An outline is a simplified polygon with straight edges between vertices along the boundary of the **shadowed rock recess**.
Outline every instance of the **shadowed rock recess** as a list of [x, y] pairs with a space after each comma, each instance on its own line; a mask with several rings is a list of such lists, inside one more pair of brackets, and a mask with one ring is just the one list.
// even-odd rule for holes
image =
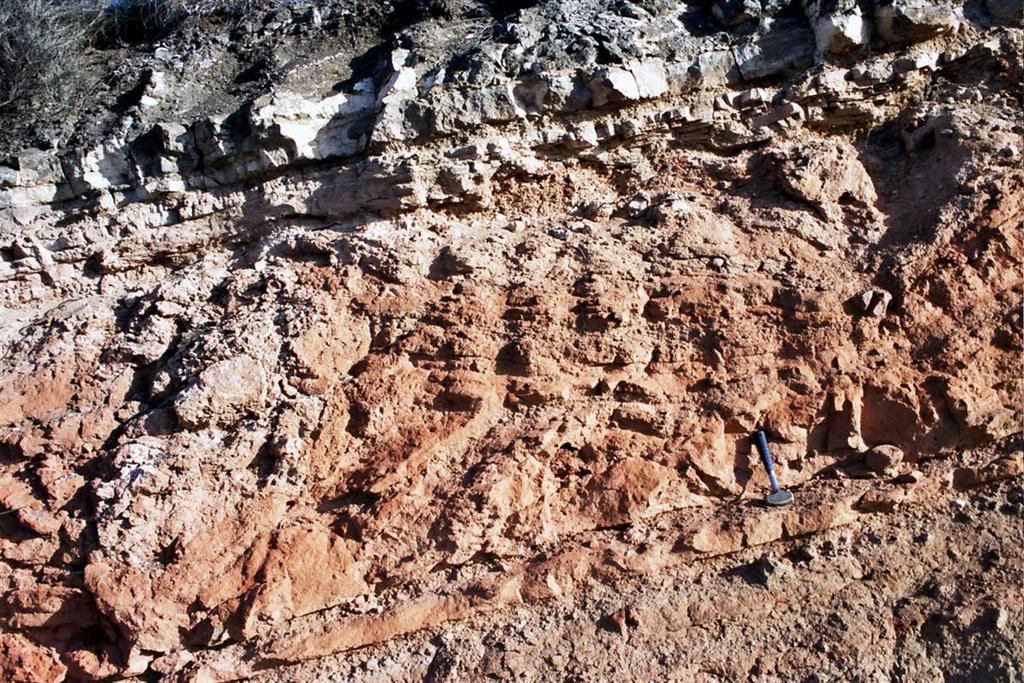
[[[581, 604], [604, 590], [713, 566], [715, 556], [754, 552], [762, 594], [827, 608], [803, 626], [822, 635], [846, 620], [867, 630], [824, 573], [821, 595], [774, 582], [773, 547], [844, 524], [852, 533], [909, 523], [959, 492], [1009, 490], [1008, 511], [963, 522], [962, 558], [987, 537], [1021, 540], [1022, 439], [1022, 54], [1021, 3], [900, 0], [547, 1], [444, 8], [337, 46], [337, 8], [295, 3], [252, 23], [272, 45], [259, 65], [231, 57], [228, 33], [139, 54], [141, 79], [112, 114], [70, 143], [15, 153], [0, 169], [0, 679], [9, 680], [317, 680], [559, 679], [569, 674], [548, 660], [489, 670], [480, 659], [503, 642], [500, 628], [477, 652], [451, 657], [445, 629], [517, 623], [510, 616]], [[978, 668], [927, 650], [893, 659], [891, 637], [857, 642], [862, 660], [825, 645], [821, 663], [784, 679], [1009, 680], [1021, 675], [1024, 600], [1019, 563], [999, 564], [997, 552], [972, 632]], [[624, 680], [772, 680], [771, 643], [750, 637], [743, 666], [635, 656], [616, 673]], [[584, 653], [572, 680], [608, 680], [606, 630], [670, 629], [674, 616], [642, 618], [627, 608], [590, 627], [563, 631]], [[759, 426], [769, 430], [779, 478], [797, 502], [783, 511], [759, 506], [768, 484], [750, 436]], [[710, 592], [705, 622], [727, 634], [758, 631], [758, 618]], [[918, 619], [880, 616], [899, 638], [917, 628], [932, 645], [951, 638], [922, 606]], [[892, 561], [913, 568], [930, 556], [909, 540]], [[391, 652], [393, 669], [351, 663], [377, 650]], [[410, 657], [433, 647], [427, 668], [402, 668], [403, 646]]]

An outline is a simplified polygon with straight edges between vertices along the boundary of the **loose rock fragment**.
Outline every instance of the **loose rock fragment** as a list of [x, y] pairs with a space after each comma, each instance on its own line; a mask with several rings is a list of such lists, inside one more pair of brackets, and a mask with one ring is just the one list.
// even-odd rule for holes
[[891, 445], [878, 445], [870, 449], [865, 455], [865, 464], [873, 471], [880, 474], [894, 475], [904, 458], [904, 453], [899, 447]]
[[866, 314], [875, 317], [883, 317], [887, 313], [889, 305], [892, 300], [892, 294], [884, 290], [874, 289], [863, 292], [858, 298], [858, 301], [861, 311]]

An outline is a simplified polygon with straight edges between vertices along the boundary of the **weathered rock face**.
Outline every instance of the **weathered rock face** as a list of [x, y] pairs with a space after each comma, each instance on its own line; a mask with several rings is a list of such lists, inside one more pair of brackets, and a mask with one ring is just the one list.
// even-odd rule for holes
[[[913, 502], [951, 485], [943, 466], [897, 495], [872, 477], [903, 477], [920, 463], [979, 445], [1005, 449], [1021, 431], [1021, 220], [1021, 30], [947, 6], [812, 2], [797, 16], [778, 3], [713, 3], [711, 8], [652, 4], [544, 3], [495, 19], [490, 31], [439, 50], [435, 41], [458, 30], [440, 20], [412, 28], [365, 73], [356, 72], [336, 93], [278, 87], [228, 114], [151, 121], [174, 108], [141, 101], [133, 125], [88, 150], [21, 153], [0, 177], [0, 294], [4, 319], [0, 393], [0, 582], [6, 594], [0, 667], [13, 680], [155, 675], [225, 679], [362, 646], [501, 606], [569, 596], [588, 585], [814, 532]], [[777, 516], [749, 510], [767, 484], [749, 435], [758, 426], [771, 431], [780, 480], [814, 499]], [[655, 522], [676, 532], [630, 553], [601, 535], [608, 529]], [[1020, 476], [1019, 450], [994, 464], [1001, 478]], [[833, 484], [851, 476], [866, 477], [853, 488]], [[144, 91], [155, 102], [172, 88]]]

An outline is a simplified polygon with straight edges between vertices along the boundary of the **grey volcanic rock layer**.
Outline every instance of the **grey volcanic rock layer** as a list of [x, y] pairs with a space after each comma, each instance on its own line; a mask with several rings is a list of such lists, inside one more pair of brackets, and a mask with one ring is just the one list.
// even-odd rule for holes
[[[878, 531], [934, 518], [934, 500], [1019, 490], [1022, 461], [1021, 27], [1005, 4], [895, 2], [542, 3], [504, 13], [457, 12], [407, 25], [386, 40], [332, 53], [320, 10], [301, 5], [269, 15], [266, 32], [307, 36], [308, 46], [275, 38], [284, 59], [241, 99], [219, 91], [224, 42], [155, 49], [133, 103], [70, 146], [17, 152], [0, 171], [0, 536], [1, 670], [9, 680], [100, 680], [117, 677], [217, 680], [302, 677], [347, 669], [345, 653], [368, 647], [400, 652], [407, 634], [580, 606], [566, 621], [585, 620], [601, 592], [669, 576], [699, 576], [708, 557], [764, 555], [751, 574], [769, 590], [787, 585], [771, 545], [842, 527]], [[1012, 675], [996, 657], [1021, 631], [1021, 604], [1011, 571], [958, 601], [978, 613], [977, 666]], [[908, 669], [888, 632], [864, 647], [877, 665], [870, 672], [824, 650], [835, 678], [981, 670], [940, 656]], [[750, 436], [755, 428], [769, 429], [780, 480], [798, 496], [794, 507], [774, 512], [759, 506], [767, 483]], [[509, 677], [523, 662], [457, 664], [438, 646], [426, 677]], [[679, 628], [681, 617], [624, 608], [604, 621], [617, 630]], [[753, 676], [756, 670], [668, 661], [657, 675]], [[1009, 513], [981, 517], [981, 529], [999, 539], [1021, 536], [1020, 505]], [[914, 581], [888, 582], [872, 600], [889, 605]], [[720, 623], [740, 629], [752, 613], [724, 608]], [[898, 629], [927, 629], [932, 622], [900, 613]], [[626, 677], [655, 675], [631, 659]], [[546, 645], [527, 657], [564, 656]], [[901, 577], [928, 571], [908, 561]], [[410, 648], [409, 672], [424, 665]], [[846, 613], [864, 619], [861, 600]]]

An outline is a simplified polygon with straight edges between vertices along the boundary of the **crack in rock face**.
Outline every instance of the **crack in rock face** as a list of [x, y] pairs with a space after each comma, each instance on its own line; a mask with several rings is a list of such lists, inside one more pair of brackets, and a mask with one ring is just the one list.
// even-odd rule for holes
[[[417, 21], [381, 24], [338, 47], [339, 9], [320, 4], [254, 9], [249, 21], [190, 43], [182, 37], [138, 54], [149, 78], [113, 121], [83, 122], [79, 141], [17, 151], [0, 168], [0, 554], [0, 678], [7, 680], [300, 680], [332, 673], [357, 679], [345, 657], [406, 647], [401, 637], [582, 604], [631, 581], [653, 582], [746, 552], [757, 589], [795, 601], [794, 559], [760, 547], [816, 534], [914, 523], [935, 514], [934, 500], [1018, 485], [1022, 473], [1022, 218], [1022, 24], [1005, 3], [739, 2], [652, 2], [424, 3]], [[978, 614], [978, 647], [1011, 647], [1020, 662], [1021, 601], [1012, 599], [1013, 574], [1000, 573]], [[423, 670], [408, 668], [410, 680], [486, 677], [489, 659], [437, 638]], [[597, 638], [687, 626], [700, 615], [621, 608], [594, 617]], [[767, 430], [779, 482], [797, 496], [789, 509], [762, 506], [769, 484], [752, 435]], [[967, 661], [932, 665], [890, 662], [879, 676], [967, 675]], [[705, 656], [699, 672], [726, 678], [769, 674], [752, 661], [742, 672]], [[624, 677], [663, 678], [685, 670], [631, 660]], [[981, 526], [979, 538], [1020, 532], [1019, 501], [1006, 500], [1016, 527]], [[724, 603], [720, 617], [743, 629], [746, 612]], [[921, 612], [892, 628], [944, 621]], [[247, 63], [243, 43], [275, 56]], [[246, 80], [263, 63], [275, 65], [273, 78]], [[834, 668], [835, 679], [867, 676], [860, 668]], [[394, 661], [420, 662], [411, 648]]]

